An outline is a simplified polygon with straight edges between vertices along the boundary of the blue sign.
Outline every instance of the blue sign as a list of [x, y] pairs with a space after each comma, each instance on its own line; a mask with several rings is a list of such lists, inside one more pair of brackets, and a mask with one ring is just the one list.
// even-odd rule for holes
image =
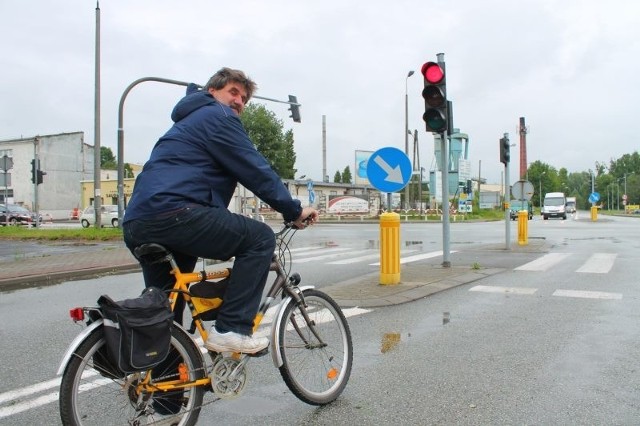
[[310, 205], [314, 203], [315, 199], [315, 191], [311, 190], [310, 192], [309, 190], [309, 203]]
[[600, 199], [600, 195], [598, 192], [594, 192], [590, 194], [588, 201], [592, 204], [597, 203]]
[[398, 191], [404, 188], [411, 178], [412, 169], [410, 160], [405, 153], [396, 148], [390, 147], [380, 149], [372, 154], [367, 163], [367, 177], [369, 181], [374, 187], [380, 191], [389, 193]]

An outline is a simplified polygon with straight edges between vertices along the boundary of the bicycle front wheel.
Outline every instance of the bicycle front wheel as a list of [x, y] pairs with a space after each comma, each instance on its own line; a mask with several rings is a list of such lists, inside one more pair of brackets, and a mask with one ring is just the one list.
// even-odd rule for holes
[[[144, 380], [148, 372], [129, 374], [122, 373], [107, 359], [103, 327], [99, 327], [78, 347], [66, 367], [62, 377], [59, 400], [62, 425], [142, 425], [153, 424], [161, 419], [167, 424], [186, 425], [194, 425], [197, 420], [205, 391], [203, 387], [194, 387], [178, 391], [138, 392], [135, 387]], [[170, 381], [187, 374], [190, 381], [205, 377], [204, 363], [197, 346], [179, 326], [175, 325], [172, 329], [171, 348], [168, 356], [163, 362], [152, 370], [152, 383], [157, 380]]]
[[[278, 330], [279, 344], [277, 349], [282, 357], [283, 363], [279, 370], [286, 384], [293, 394], [301, 400], [311, 405], [324, 405], [332, 402], [342, 393], [350, 377], [353, 355], [351, 333], [345, 317], [337, 303], [329, 295], [313, 289], [303, 290], [304, 306], [291, 301], [285, 309], [284, 316]], [[304, 316], [303, 310], [310, 319], [309, 324]]]

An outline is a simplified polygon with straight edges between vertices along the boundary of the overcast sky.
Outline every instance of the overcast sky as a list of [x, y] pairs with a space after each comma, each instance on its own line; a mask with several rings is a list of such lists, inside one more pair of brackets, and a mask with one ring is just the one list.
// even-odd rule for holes
[[[310, 1], [102, 0], [100, 4], [101, 40], [101, 144], [117, 152], [117, 118], [119, 101], [126, 87], [138, 78], [153, 76], [203, 84], [221, 66], [243, 69], [259, 84], [257, 95], [285, 100], [294, 93], [302, 105], [302, 123], [293, 123], [285, 104], [265, 103], [294, 132], [298, 174], [322, 180], [322, 117], [326, 115], [327, 173], [330, 177], [347, 166], [354, 172], [354, 152], [392, 146], [405, 150], [405, 83], [409, 100], [409, 129], [418, 129], [422, 166], [430, 169], [433, 163], [433, 135], [424, 131], [421, 65], [445, 52], [448, 98], [453, 101], [455, 126], [469, 135], [472, 176], [479, 172], [491, 182], [499, 182], [503, 168], [499, 160], [498, 139], [507, 131], [516, 144], [519, 116], [527, 118], [528, 163], [538, 160], [570, 172], [585, 171], [639, 149], [636, 125], [640, 95], [640, 3], [636, 0], [464, 0], [364, 1], [334, 0]], [[0, 0], [0, 34], [3, 44], [0, 66], [0, 140], [83, 130], [86, 143], [94, 144], [94, 112], [96, 1], [83, 0]], [[144, 163], [157, 138], [170, 127], [170, 111], [184, 92], [184, 87], [148, 82], [135, 87], [126, 98], [124, 118], [124, 162]], [[519, 147], [513, 147], [511, 182], [519, 176]], [[417, 72], [407, 79], [410, 70]]]

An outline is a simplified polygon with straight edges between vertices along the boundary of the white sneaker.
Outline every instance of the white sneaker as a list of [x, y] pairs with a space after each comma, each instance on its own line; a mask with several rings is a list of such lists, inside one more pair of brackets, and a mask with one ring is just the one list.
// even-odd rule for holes
[[208, 349], [217, 352], [235, 352], [253, 354], [259, 352], [269, 346], [269, 339], [265, 337], [256, 337], [248, 336], [233, 332], [219, 333], [213, 325], [204, 346]]

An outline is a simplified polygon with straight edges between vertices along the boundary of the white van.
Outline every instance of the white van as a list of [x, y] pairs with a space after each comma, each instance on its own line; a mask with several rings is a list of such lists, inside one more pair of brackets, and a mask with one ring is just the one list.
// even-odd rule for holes
[[542, 215], [544, 220], [548, 220], [549, 217], [559, 217], [566, 221], [567, 216], [566, 211], [566, 198], [564, 193], [560, 192], [553, 192], [545, 194], [542, 211]]

